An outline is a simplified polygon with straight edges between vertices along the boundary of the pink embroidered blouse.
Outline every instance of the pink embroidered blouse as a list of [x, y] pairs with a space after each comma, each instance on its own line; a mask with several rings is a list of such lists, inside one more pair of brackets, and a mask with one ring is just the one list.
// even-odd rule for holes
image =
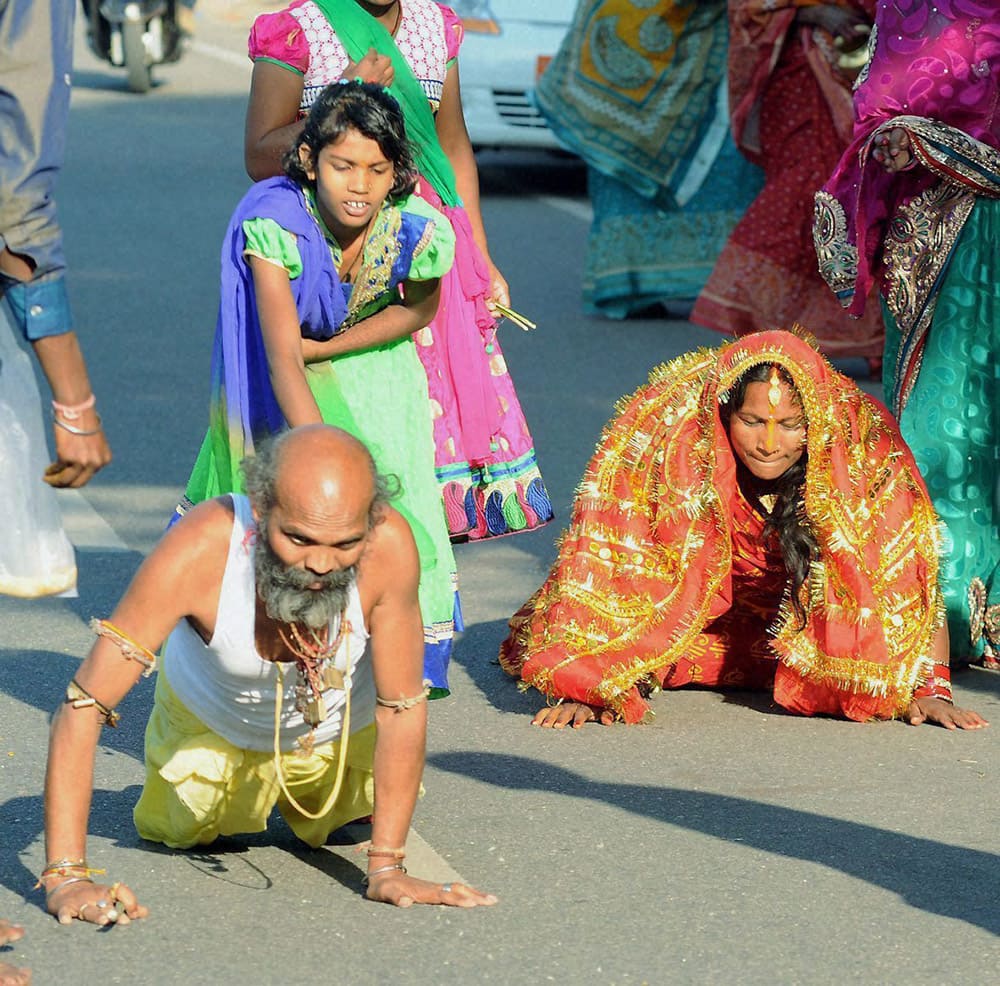
[[[325, 86], [340, 79], [350, 60], [332, 25], [312, 0], [295, 0], [286, 8], [277, 12], [258, 15], [253, 25], [248, 44], [250, 59], [272, 61], [304, 76], [304, 87], [300, 110], [305, 113]], [[401, 0], [401, 18], [394, 37], [395, 43], [418, 79], [435, 113], [439, 106], [446, 73], [457, 57], [464, 33], [460, 18], [448, 7], [429, 0]]]

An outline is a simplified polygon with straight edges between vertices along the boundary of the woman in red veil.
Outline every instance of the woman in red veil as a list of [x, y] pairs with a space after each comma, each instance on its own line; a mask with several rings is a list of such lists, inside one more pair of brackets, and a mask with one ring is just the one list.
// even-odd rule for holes
[[938, 584], [937, 519], [913, 460], [887, 411], [829, 365], [808, 342], [784, 331], [753, 334], [721, 348], [690, 353], [654, 370], [648, 383], [619, 404], [584, 475], [558, 557], [545, 583], [513, 618], [499, 658], [505, 670], [556, 703], [534, 717], [541, 726], [642, 720], [650, 691], [692, 684], [772, 690], [777, 704], [802, 715], [825, 714], [856, 720], [903, 718], [965, 729], [986, 725], [982, 717], [951, 705], [946, 630]]

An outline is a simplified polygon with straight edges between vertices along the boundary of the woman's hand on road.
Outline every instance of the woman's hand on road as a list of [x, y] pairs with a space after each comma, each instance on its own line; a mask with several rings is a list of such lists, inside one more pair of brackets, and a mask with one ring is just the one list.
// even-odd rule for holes
[[576, 703], [570, 702], [544, 708], [538, 712], [532, 721], [532, 725], [536, 725], [545, 728], [563, 729], [568, 725], [578, 729], [589, 722], [597, 722], [603, 725], [611, 725], [614, 721], [614, 714], [608, 709], [583, 703]]
[[960, 708], [940, 698], [922, 697], [912, 701], [907, 712], [908, 722], [912, 725], [918, 725], [927, 722], [936, 724], [950, 730], [963, 729], [969, 730], [987, 727], [989, 723], [978, 713]]

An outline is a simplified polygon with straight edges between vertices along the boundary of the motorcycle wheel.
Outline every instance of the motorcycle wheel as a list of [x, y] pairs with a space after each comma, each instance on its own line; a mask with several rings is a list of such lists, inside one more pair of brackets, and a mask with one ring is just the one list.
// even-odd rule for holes
[[110, 44], [110, 28], [106, 19], [101, 16], [99, 9], [99, 0], [83, 0], [84, 11], [87, 15], [88, 39], [92, 51], [99, 58], [103, 60], [109, 60]]
[[122, 37], [128, 88], [134, 92], [144, 93], [150, 89], [152, 83], [151, 72], [143, 39], [144, 25], [142, 21], [127, 19], [122, 24]]

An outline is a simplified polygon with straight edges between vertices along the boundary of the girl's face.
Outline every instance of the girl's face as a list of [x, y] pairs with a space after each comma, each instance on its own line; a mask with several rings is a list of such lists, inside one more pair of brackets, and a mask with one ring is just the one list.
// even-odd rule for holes
[[764, 480], [777, 480], [802, 457], [806, 439], [806, 423], [804, 413], [795, 398], [794, 392], [784, 383], [780, 383], [780, 400], [774, 405], [769, 399], [770, 384], [766, 382], [754, 382], [747, 385], [743, 405], [732, 413], [729, 428], [730, 443], [736, 456], [754, 477]]
[[377, 142], [350, 128], [337, 140], [322, 148], [315, 161], [311, 162], [308, 148], [300, 145], [299, 154], [308, 178], [315, 183], [317, 201], [320, 214], [331, 233], [339, 240], [350, 240], [367, 226], [386, 198], [395, 181], [394, 166], [384, 155]]

